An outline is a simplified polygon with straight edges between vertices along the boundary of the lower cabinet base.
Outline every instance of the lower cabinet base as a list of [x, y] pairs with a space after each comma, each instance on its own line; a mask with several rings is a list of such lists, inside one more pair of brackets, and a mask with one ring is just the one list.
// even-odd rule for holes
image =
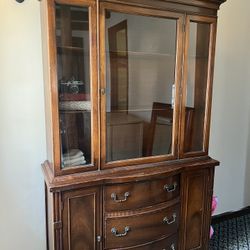
[[111, 183], [84, 187], [67, 189], [63, 187], [51, 191], [48, 184], [46, 184], [46, 198], [48, 250], [100, 250], [104, 249], [154, 250], [208, 249], [209, 231], [211, 212], [211, 204], [213, 188], [214, 165], [205, 166], [170, 172], [163, 175], [148, 176], [144, 179], [118, 183]]

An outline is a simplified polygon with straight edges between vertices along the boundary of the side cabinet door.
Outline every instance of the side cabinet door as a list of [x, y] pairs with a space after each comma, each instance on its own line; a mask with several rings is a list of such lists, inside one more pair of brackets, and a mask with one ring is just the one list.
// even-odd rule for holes
[[100, 203], [100, 193], [99, 188], [90, 188], [74, 191], [70, 191], [63, 193], [63, 212], [62, 216], [63, 220], [63, 250], [92, 250], [99, 249], [98, 245], [97, 238], [100, 233], [100, 217], [99, 219], [100, 211], [99, 207]]
[[201, 170], [187, 172], [183, 174], [182, 179], [182, 217], [183, 221], [182, 223], [181, 238], [184, 244], [181, 244], [185, 250], [197, 249], [201, 249], [203, 250], [208, 249], [209, 231], [211, 219], [211, 207], [213, 188], [213, 182], [214, 168], [209, 168]]

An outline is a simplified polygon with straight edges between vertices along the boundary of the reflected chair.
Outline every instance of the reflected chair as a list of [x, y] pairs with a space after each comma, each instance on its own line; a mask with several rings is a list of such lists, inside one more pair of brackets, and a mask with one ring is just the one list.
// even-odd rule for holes
[[[173, 123], [173, 109], [171, 104], [157, 102], [153, 102], [150, 125], [149, 124], [145, 138], [144, 155], [147, 156], [152, 156], [153, 152], [154, 143], [155, 139], [157, 122], [158, 118], [165, 119], [166, 121], [166, 125], [171, 126], [172, 129]], [[193, 121], [194, 112], [194, 108], [188, 107], [186, 107], [185, 118], [185, 134], [184, 147], [184, 151], [188, 151], [191, 145]], [[169, 154], [171, 153], [172, 143], [172, 131], [169, 146], [167, 153]]]

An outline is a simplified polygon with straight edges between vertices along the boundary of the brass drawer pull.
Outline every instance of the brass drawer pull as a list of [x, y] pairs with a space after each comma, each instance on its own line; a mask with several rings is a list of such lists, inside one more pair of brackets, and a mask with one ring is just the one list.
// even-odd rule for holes
[[172, 185], [167, 185], [169, 184], [164, 185], [164, 190], [170, 193], [170, 192], [174, 192], [176, 189], [178, 185], [175, 181]]
[[111, 195], [111, 199], [116, 202], [119, 203], [127, 201], [127, 199], [130, 195], [130, 193], [129, 192], [125, 192], [124, 197], [124, 199], [118, 199], [116, 193], [112, 193]]
[[176, 213], [173, 213], [172, 218], [173, 219], [168, 219], [168, 217], [167, 216], [163, 218], [163, 223], [167, 223], [169, 225], [175, 223], [177, 215], [176, 217]]
[[175, 245], [173, 243], [170, 248], [171, 250], [175, 250]]
[[130, 227], [128, 226], [127, 225], [124, 229], [124, 233], [118, 233], [118, 232], [116, 228], [112, 228], [111, 231], [112, 234], [117, 237], [122, 237], [126, 236], [129, 231], [130, 231]]
[[[170, 250], [175, 250], [175, 245], [173, 243], [170, 247]], [[165, 248], [163, 249], [161, 250], [168, 250]]]

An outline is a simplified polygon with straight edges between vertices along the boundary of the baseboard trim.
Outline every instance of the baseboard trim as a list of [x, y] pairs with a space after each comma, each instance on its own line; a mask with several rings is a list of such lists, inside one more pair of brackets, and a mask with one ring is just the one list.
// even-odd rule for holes
[[246, 207], [240, 210], [236, 211], [232, 211], [217, 215], [213, 216], [212, 217], [212, 224], [217, 224], [226, 220], [232, 219], [238, 217], [242, 216], [246, 214], [250, 213], [250, 206], [249, 206], [247, 207]]

